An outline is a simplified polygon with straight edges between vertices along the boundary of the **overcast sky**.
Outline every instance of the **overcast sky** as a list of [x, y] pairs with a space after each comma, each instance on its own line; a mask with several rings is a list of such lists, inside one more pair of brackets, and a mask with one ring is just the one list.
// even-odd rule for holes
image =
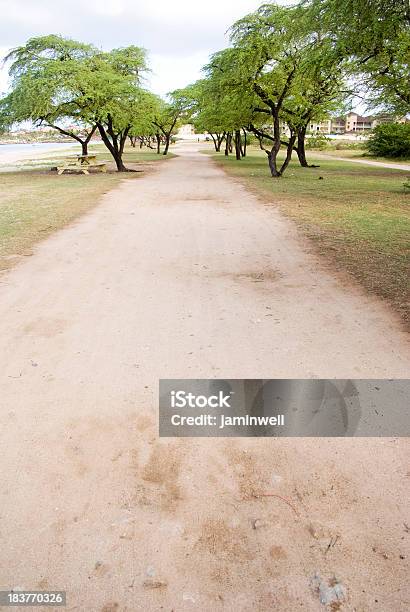
[[[262, 0], [186, 0], [0, 0], [0, 51], [2, 58], [9, 48], [22, 44], [30, 37], [54, 33], [91, 43], [105, 50], [132, 44], [145, 47], [148, 51], [152, 72], [149, 85], [154, 92], [162, 95], [169, 91], [184, 86], [200, 77], [200, 69], [207, 61], [209, 54], [227, 45], [226, 31], [235, 20], [252, 11], [262, 4]], [[0, 74], [0, 90], [5, 91], [7, 84], [7, 76], [4, 69]]]

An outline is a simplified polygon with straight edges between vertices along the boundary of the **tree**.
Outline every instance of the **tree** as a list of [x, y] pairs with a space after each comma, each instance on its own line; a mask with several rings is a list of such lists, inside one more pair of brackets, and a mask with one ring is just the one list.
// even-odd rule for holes
[[138, 86], [140, 71], [145, 70], [145, 52], [138, 47], [131, 46], [123, 49], [115, 49], [107, 53], [101, 53], [94, 57], [90, 63], [87, 85], [87, 93], [86, 112], [95, 122], [99, 131], [101, 138], [113, 157], [118, 171], [128, 171], [123, 162], [124, 147], [134, 121], [143, 108], [146, 101], [146, 92]]
[[[122, 158], [125, 141], [132, 125], [133, 117], [143, 96], [139, 85], [140, 73], [146, 69], [144, 49], [134, 46], [102, 53], [90, 45], [52, 35], [30, 39], [24, 46], [11, 51], [6, 59], [11, 62], [12, 90], [1, 102], [2, 114], [7, 115], [10, 123], [30, 120], [37, 124], [47, 124], [80, 141], [84, 152], [94, 130], [98, 129], [104, 143], [112, 155], [119, 171], [126, 171]], [[87, 131], [84, 138], [66, 127], [69, 120]]]
[[[262, 149], [266, 152], [272, 178], [282, 176], [289, 163], [297, 136], [296, 128], [288, 123], [290, 133], [286, 148], [285, 160], [279, 166], [278, 156], [283, 140], [283, 116], [286, 104], [298, 94], [297, 86], [298, 76], [303, 70], [303, 61], [307, 51], [312, 42], [300, 26], [298, 19], [301, 13], [299, 8], [286, 8], [275, 5], [262, 5], [256, 12], [236, 22], [231, 30], [231, 40], [239, 53], [238, 72], [241, 76], [242, 81], [248, 85], [257, 97], [259, 104], [253, 108], [256, 118], [266, 117], [259, 127], [253, 119], [248, 128], [258, 137]], [[271, 128], [266, 125], [270, 120]], [[266, 146], [267, 141], [270, 145]]]
[[224, 123], [219, 102], [215, 95], [215, 92], [211, 91], [209, 79], [201, 79], [189, 86], [189, 95], [191, 100], [189, 121], [192, 122], [197, 132], [206, 132], [211, 136], [216, 152], [220, 151], [222, 143], [226, 135]]
[[164, 136], [165, 144], [163, 155], [167, 155], [171, 140], [172, 135], [175, 134], [178, 124], [183, 116], [189, 117], [190, 112], [190, 108], [193, 103], [193, 99], [188, 93], [187, 89], [179, 89], [168, 94], [169, 102], [161, 101], [153, 120], [153, 124], [157, 129], [157, 138], [159, 143], [160, 134]]
[[133, 116], [132, 125], [129, 132], [129, 136], [134, 147], [138, 138], [141, 148], [145, 143], [148, 147], [153, 148], [151, 141], [156, 141], [157, 154], [160, 154], [161, 136], [153, 123], [155, 118], [159, 114], [162, 104], [162, 100], [156, 95], [141, 89], [141, 95], [139, 104]]
[[410, 81], [409, 76], [410, 54], [410, 5], [408, 0], [307, 0], [303, 3], [311, 13], [312, 18], [321, 23], [323, 28], [331, 34], [340, 53], [351, 60], [351, 73], [356, 76], [356, 85], [361, 87], [369, 107], [381, 107], [399, 114], [407, 114], [410, 110]]
[[[10, 125], [23, 121], [30, 120], [37, 126], [44, 125], [57, 130], [61, 133], [74, 139], [82, 145], [82, 154], [87, 154], [87, 146], [96, 129], [96, 125], [88, 123], [81, 118], [81, 110], [72, 100], [72, 90], [76, 82], [81, 79], [82, 63], [96, 53], [96, 49], [90, 45], [52, 35], [29, 39], [25, 46], [11, 50], [4, 60], [12, 63], [9, 72], [12, 79], [12, 92], [1, 100], [2, 113]], [[71, 127], [66, 126], [70, 119]]]
[[[251, 88], [257, 99], [253, 109], [254, 114], [248, 128], [257, 136], [262, 149], [266, 152], [272, 177], [279, 177], [283, 175], [291, 159], [293, 150], [297, 152], [300, 164], [304, 167], [308, 167], [305, 150], [305, 139], [307, 128], [310, 122], [324, 117], [339, 104], [345, 87], [343, 60], [331, 37], [323, 32], [320, 25], [303, 6], [287, 7], [268, 4], [261, 6], [258, 10], [235, 23], [231, 30], [231, 39], [238, 52], [237, 71], [244, 86]], [[279, 164], [278, 155], [282, 145], [286, 147], [285, 159]], [[283, 128], [286, 124], [289, 134], [286, 141]]]
[[330, 113], [340, 110], [352, 93], [345, 82], [345, 63], [330, 39], [315, 28], [311, 31], [312, 43], [306, 50], [300, 69], [295, 80], [293, 95], [288, 99], [283, 110], [283, 117], [286, 123], [297, 135], [295, 150], [297, 154], [299, 162], [302, 167], [310, 167], [306, 158], [305, 141], [309, 124], [313, 121], [320, 121], [328, 117]]
[[[228, 48], [212, 55], [209, 62], [203, 69], [207, 77], [202, 83], [201, 109], [199, 114], [204, 125], [211, 134], [215, 133], [214, 141], [216, 150], [219, 150], [223, 139], [225, 138], [225, 155], [229, 155], [232, 149], [232, 142], [235, 147], [235, 154], [238, 161], [246, 154], [246, 127], [251, 120], [254, 95], [242, 81], [240, 69], [240, 52], [233, 48]], [[242, 133], [245, 138], [242, 142]]]
[[367, 148], [371, 155], [393, 157], [410, 157], [410, 124], [406, 123], [402, 124], [398, 123], [386, 123], [377, 125], [367, 143]]

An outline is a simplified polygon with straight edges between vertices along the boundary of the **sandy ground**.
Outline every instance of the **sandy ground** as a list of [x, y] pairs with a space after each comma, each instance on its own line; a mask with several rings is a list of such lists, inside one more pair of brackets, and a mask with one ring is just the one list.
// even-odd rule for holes
[[392, 163], [376, 161], [360, 159], [356, 159], [351, 157], [342, 157], [330, 155], [326, 155], [326, 153], [315, 152], [315, 156], [322, 158], [338, 160], [340, 161], [357, 163], [379, 167], [382, 167], [392, 169], [410, 171], [410, 164], [403, 163]]
[[[259, 377], [406, 377], [410, 361], [408, 347], [398, 320], [384, 305], [334, 277], [298, 237], [292, 224], [226, 175], [192, 145], [180, 145], [180, 157], [159, 165], [151, 175], [124, 183], [105, 197], [94, 211], [41, 244], [33, 255], [0, 279], [1, 464], [0, 511], [0, 588], [67, 589], [68, 611], [226, 611], [306, 610], [403, 611], [409, 609], [407, 564], [410, 520], [405, 514], [409, 477], [404, 439], [157, 439], [157, 390], [159, 377]], [[321, 580], [322, 597], [332, 599], [326, 587], [343, 584], [345, 601], [323, 606], [316, 588]], [[293, 506], [278, 497], [258, 497], [266, 491], [285, 497]]]
[[60, 144], [52, 143], [42, 144], [41, 146], [31, 145], [21, 145], [21, 148], [15, 145], [0, 145], [0, 166], [6, 166], [11, 165], [17, 162], [34, 159], [45, 155], [49, 153], [53, 153], [65, 151], [67, 149], [77, 148], [77, 149], [81, 150], [78, 144], [72, 144], [69, 142]]

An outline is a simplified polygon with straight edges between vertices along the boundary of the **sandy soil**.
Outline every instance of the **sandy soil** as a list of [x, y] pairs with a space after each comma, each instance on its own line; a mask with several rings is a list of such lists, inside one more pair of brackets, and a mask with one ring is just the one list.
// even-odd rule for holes
[[410, 164], [404, 163], [392, 162], [392, 163], [376, 161], [360, 159], [352, 158], [354, 157], [343, 157], [331, 155], [325, 153], [315, 152], [316, 157], [331, 159], [348, 162], [358, 163], [368, 165], [385, 168], [400, 170], [410, 171]]
[[[307, 610], [403, 611], [409, 608], [407, 563], [410, 520], [405, 515], [409, 479], [404, 439], [157, 439], [157, 389], [159, 377], [267, 377], [406, 377], [410, 361], [408, 347], [398, 320], [385, 306], [333, 277], [297, 236], [293, 225], [226, 175], [192, 145], [179, 146], [180, 157], [160, 165], [147, 177], [125, 182], [106, 196], [94, 211], [40, 245], [33, 256], [0, 278], [1, 467], [0, 508], [0, 588], [67, 589], [68, 611], [226, 611]], [[321, 605], [318, 584], [325, 600], [334, 584], [346, 592], [345, 602]], [[259, 497], [265, 491], [284, 497], [276, 497]]]
[[62, 144], [51, 143], [45, 144], [45, 143], [40, 146], [32, 145], [22, 145], [22, 150], [18, 147], [14, 145], [0, 145], [0, 166], [6, 166], [11, 165], [17, 162], [39, 158], [50, 153], [64, 152], [67, 149], [78, 148], [78, 144], [72, 144], [70, 142]]

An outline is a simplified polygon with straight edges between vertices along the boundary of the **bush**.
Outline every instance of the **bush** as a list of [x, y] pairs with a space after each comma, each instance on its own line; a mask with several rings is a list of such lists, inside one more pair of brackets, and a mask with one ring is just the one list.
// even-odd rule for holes
[[361, 150], [365, 149], [366, 145], [366, 144], [362, 142], [348, 141], [340, 141], [336, 144], [335, 149], [338, 150]]
[[320, 133], [316, 133], [311, 136], [308, 136], [306, 139], [305, 145], [307, 149], [317, 149], [321, 150], [325, 149], [328, 145], [330, 141], [324, 134]]
[[378, 156], [395, 157], [410, 157], [410, 123], [401, 124], [397, 123], [379, 124], [374, 130], [367, 143], [367, 149], [371, 155]]

